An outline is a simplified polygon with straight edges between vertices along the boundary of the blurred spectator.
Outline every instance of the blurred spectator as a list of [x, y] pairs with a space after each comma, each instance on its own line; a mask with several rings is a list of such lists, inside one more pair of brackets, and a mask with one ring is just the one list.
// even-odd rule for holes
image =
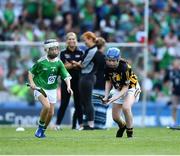
[[5, 91], [6, 89], [4, 85], [3, 78], [4, 72], [2, 66], [0, 66], [0, 91]]
[[33, 0], [24, 0], [24, 6], [23, 4], [24, 9], [23, 12], [23, 16], [24, 16], [26, 21], [29, 22], [33, 23], [38, 19], [39, 15], [39, 10], [40, 4], [39, 6], [39, 1]]
[[168, 49], [168, 51], [170, 55], [175, 57], [176, 55], [176, 50], [175, 52], [178, 40], [178, 38], [174, 31], [172, 30], [165, 36], [164, 41]]
[[146, 36], [146, 34], [144, 30], [144, 25], [142, 25], [138, 28], [140, 29], [136, 32], [136, 41], [141, 42], [139, 43], [144, 43]]
[[73, 28], [73, 26], [76, 26], [72, 23], [74, 23], [73, 20], [73, 16], [70, 12], [65, 14], [64, 15], [64, 25], [63, 23], [64, 27], [64, 31], [67, 32], [74, 31]]
[[172, 102], [172, 114], [173, 122], [174, 120], [173, 126], [177, 126], [177, 108], [180, 102], [180, 88], [179, 90], [180, 86], [180, 60], [176, 59], [172, 64], [172, 67], [166, 71], [166, 74], [164, 79], [165, 83], [165, 84], [169, 82], [171, 83], [169, 84], [168, 85], [170, 90], [171, 88], [172, 94], [171, 98]]
[[34, 26], [33, 31], [35, 39], [35, 40], [40, 41], [41, 41], [45, 40], [46, 32], [45, 30], [47, 29], [43, 20], [42, 20], [38, 22], [37, 25]]
[[[1, 37], [6, 39], [4, 40], [9, 40], [14, 27], [21, 25], [20, 33], [24, 31], [23, 27], [26, 27], [27, 23], [31, 23], [32, 25], [30, 29], [31, 31], [35, 28], [43, 33], [38, 35], [43, 35], [46, 31], [47, 27], [59, 36], [59, 40], [64, 40], [67, 32], [73, 31], [77, 33], [79, 38], [82, 33], [88, 30], [93, 32], [96, 31], [108, 41], [116, 41], [120, 42], [135, 41], [135, 35], [137, 35], [137, 40], [143, 43], [144, 33], [144, 20], [144, 1], [136, 1], [130, 0], [126, 1], [114, 0], [113, 1], [107, 0], [101, 1], [103, 0], [96, 1], [88, 0], [84, 1], [72, 0], [42, 0], [38, 1], [34, 0], [14, 1], [13, 2], [6, 0], [1, 1], [0, 9], [0, 21], [5, 24], [3, 28], [1, 28], [4, 33]], [[162, 0], [158, 1], [154, 0], [150, 2], [149, 8], [150, 16], [150, 21], [149, 30], [152, 34], [148, 35], [153, 39], [151, 35], [154, 34], [159, 36], [166, 36], [172, 29], [179, 36], [180, 34], [178, 30], [180, 27], [180, 19], [179, 17], [180, 5], [176, 0], [168, 1]], [[35, 37], [38, 33], [38, 31], [33, 31]], [[35, 41], [39, 39], [31, 37], [32, 40]], [[46, 26], [39, 26], [39, 22]], [[8, 24], [10, 26], [8, 30], [7, 28]], [[44, 40], [41, 38], [40, 36], [40, 40]]]
[[18, 78], [18, 83], [15, 84], [9, 88], [10, 93], [14, 95], [20, 100], [27, 100], [30, 90], [29, 89], [26, 85], [24, 79], [24, 75], [19, 75]]
[[50, 21], [54, 19], [57, 13], [57, 8], [56, 4], [54, 0], [40, 0], [40, 9], [39, 11], [41, 20], [42, 19], [46, 19], [50, 20]]
[[15, 68], [11, 68], [13, 69], [10, 69], [8, 73], [6, 78], [4, 80], [4, 86], [7, 88], [9, 88], [16, 84], [17, 84], [17, 78], [16, 73], [17, 69]]
[[[138, 42], [143, 43], [145, 38], [144, 27], [144, 0], [100, 0], [96, 1], [90, 0], [38, 0], [0, 0], [0, 41], [42, 41], [48, 38], [58, 38], [59, 41], [65, 41], [65, 37], [68, 32], [72, 31], [76, 33], [78, 40], [84, 31], [89, 30], [105, 38], [107, 42]], [[175, 58], [180, 56], [180, 2], [177, 0], [153, 0], [149, 2], [149, 54], [148, 71], [152, 72], [152, 75], [158, 75], [163, 78], [163, 71], [167, 69]], [[7, 55], [0, 62], [4, 71], [4, 79], [2, 80], [5, 86], [17, 82], [17, 75], [25, 70], [42, 54], [42, 48], [27, 47], [22, 45], [18, 48], [11, 45], [6, 47], [1, 45], [0, 48], [2, 55]], [[142, 49], [138, 48], [127, 48], [128, 53], [124, 53], [123, 55], [127, 55], [131, 59], [135, 57], [139, 59], [138, 57], [144, 58], [137, 52], [141, 53]], [[141, 62], [137, 64], [136, 70], [139, 71], [140, 78], [143, 77], [143, 64]], [[153, 76], [149, 78], [154, 82], [157, 78]], [[162, 92], [164, 87], [156, 87]], [[153, 89], [156, 88], [153, 82]], [[15, 73], [12, 77], [11, 73]]]
[[150, 97], [149, 101], [150, 100], [158, 103], [160, 102], [161, 103], [167, 104], [170, 100], [170, 92], [169, 88], [165, 85], [163, 83], [164, 76], [163, 78], [164, 74], [165, 76], [164, 70], [161, 70], [160, 73], [162, 74], [157, 73], [159, 72], [152, 73], [154, 74], [152, 78], [152, 82], [153, 84], [152, 89], [149, 95]]
[[[142, 90], [146, 92], [146, 93], [151, 93], [153, 88], [152, 76], [152, 72], [151, 74], [149, 73], [148, 72], [147, 78], [142, 81]], [[148, 99], [149, 101], [149, 96]], [[150, 95], [152, 94], [148, 94]]]
[[6, 3], [5, 9], [3, 13], [3, 21], [4, 27], [9, 28], [13, 28], [13, 27], [15, 24], [15, 14], [13, 8], [13, 3], [12, 3], [9, 1], [10, 2]]
[[86, 1], [83, 8], [82, 9], [80, 13], [81, 23], [82, 23], [81, 27], [81, 31], [84, 32], [88, 30], [91, 31], [93, 31], [94, 27], [95, 17], [94, 11], [93, 4], [88, 1]]

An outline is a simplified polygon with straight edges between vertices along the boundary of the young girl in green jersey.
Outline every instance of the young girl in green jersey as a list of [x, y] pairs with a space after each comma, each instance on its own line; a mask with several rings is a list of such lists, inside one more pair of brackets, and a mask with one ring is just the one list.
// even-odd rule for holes
[[[64, 66], [64, 65], [61, 60], [59, 60], [57, 56], [59, 55], [59, 44], [56, 40], [52, 39], [51, 39], [44, 42], [44, 46], [45, 50], [47, 53], [47, 55], [39, 59], [37, 63], [36, 62], [30, 70], [29, 69], [29, 74], [28, 76], [30, 84], [31, 89], [33, 89], [35, 98], [39, 100], [43, 106], [40, 115], [39, 125], [38, 128], [35, 133], [35, 136], [39, 138], [44, 138], [45, 134], [44, 133], [48, 125], [49, 124], [54, 113], [54, 103], [55, 105], [57, 99], [57, 95], [58, 77], [61, 76], [61, 77], [65, 82], [67, 86], [67, 91], [71, 94], [73, 94], [70, 83], [71, 76], [70, 75]], [[39, 87], [43, 89], [47, 95], [47, 97], [43, 96], [41, 93], [34, 89], [37, 87]]]

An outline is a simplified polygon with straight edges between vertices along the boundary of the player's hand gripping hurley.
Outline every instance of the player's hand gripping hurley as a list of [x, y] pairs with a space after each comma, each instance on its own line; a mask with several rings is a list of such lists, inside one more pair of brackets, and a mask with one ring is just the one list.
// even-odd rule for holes
[[109, 99], [105, 99], [104, 95], [97, 94], [93, 93], [93, 96], [96, 97], [96, 98], [101, 100], [102, 102], [102, 103], [106, 104], [112, 96], [111, 94], [108, 98]]
[[32, 88], [33, 89], [38, 91], [45, 97], [47, 97], [47, 95], [43, 89], [39, 87], [33, 87], [28, 83], [26, 83], [27, 86]]

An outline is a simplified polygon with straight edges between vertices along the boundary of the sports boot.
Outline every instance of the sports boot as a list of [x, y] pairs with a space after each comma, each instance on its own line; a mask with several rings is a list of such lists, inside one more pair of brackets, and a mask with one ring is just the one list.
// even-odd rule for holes
[[122, 126], [124, 127], [119, 128], [119, 129], [116, 134], [116, 137], [122, 137], [124, 132], [126, 129], [126, 125]]

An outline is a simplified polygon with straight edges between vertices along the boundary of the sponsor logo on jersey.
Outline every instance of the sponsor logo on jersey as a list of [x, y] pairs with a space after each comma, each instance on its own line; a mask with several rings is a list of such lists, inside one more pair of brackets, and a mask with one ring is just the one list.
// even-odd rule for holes
[[67, 59], [72, 57], [68, 54], [65, 54], [65, 58]]
[[75, 58], [79, 58], [81, 56], [79, 55], [75, 55]]
[[55, 71], [56, 67], [51, 67], [53, 73]]

